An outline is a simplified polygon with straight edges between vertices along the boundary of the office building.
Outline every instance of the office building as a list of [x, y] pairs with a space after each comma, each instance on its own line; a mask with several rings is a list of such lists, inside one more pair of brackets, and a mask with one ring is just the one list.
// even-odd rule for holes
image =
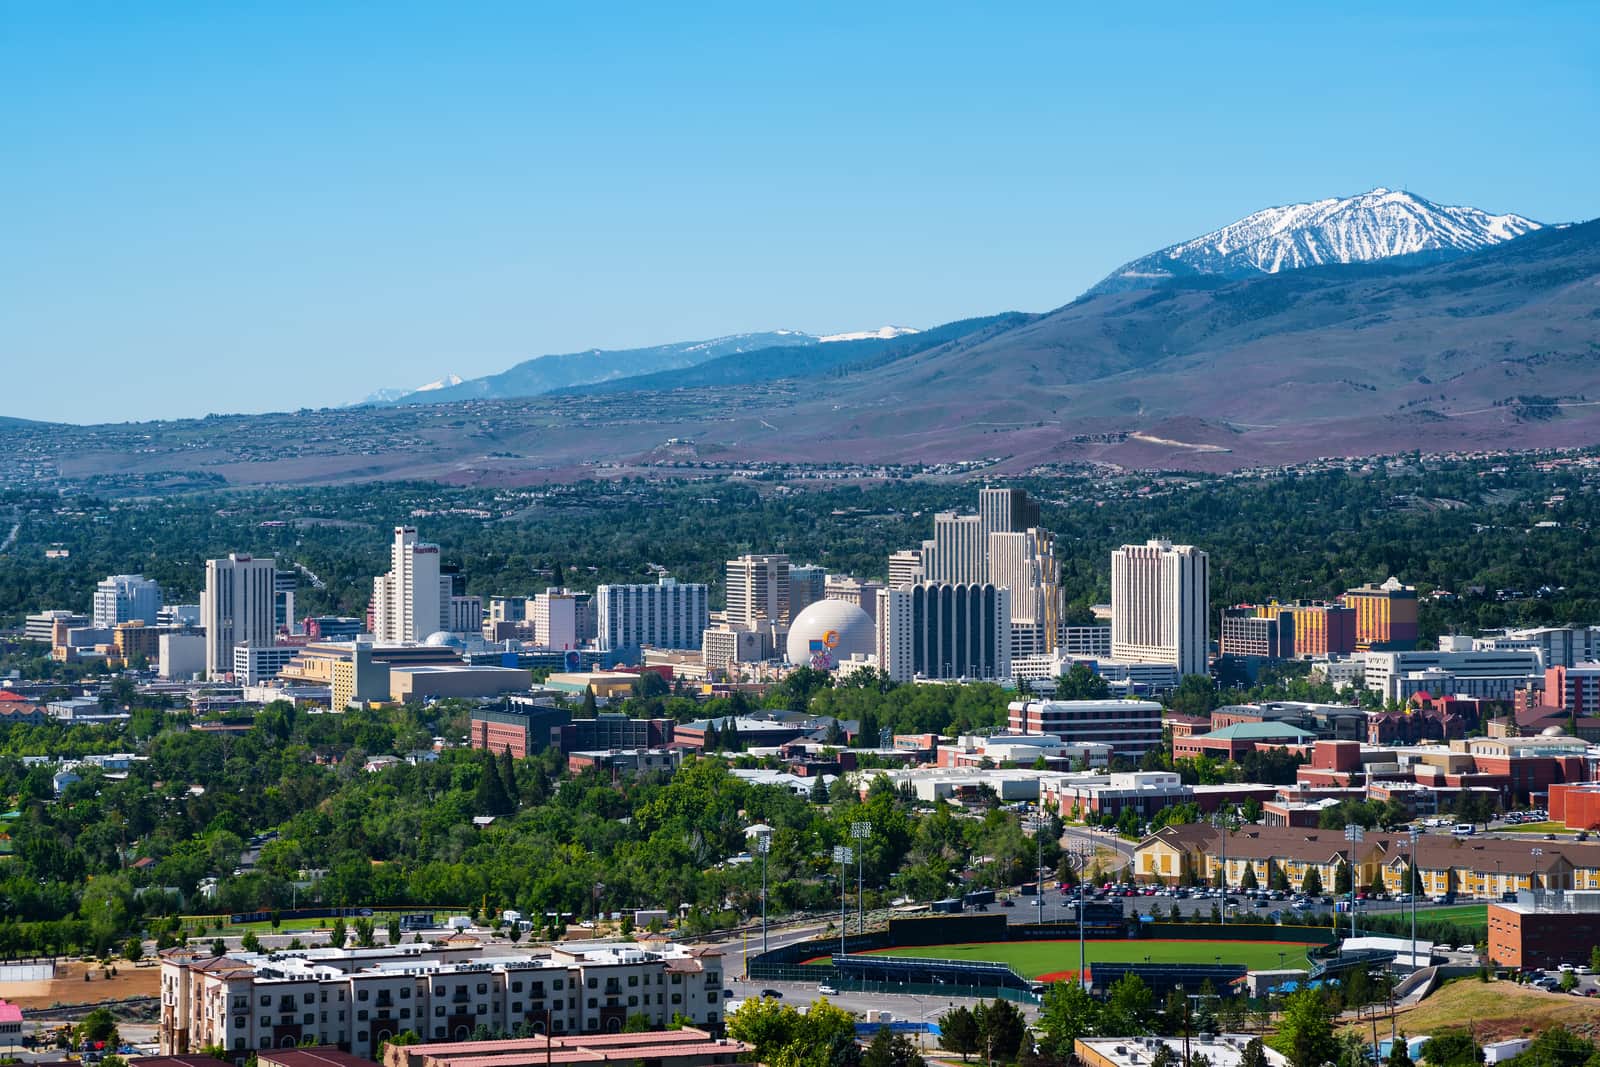
[[151, 626], [157, 625], [162, 604], [162, 592], [159, 584], [140, 575], [135, 574], [109, 576], [98, 583], [93, 596], [92, 622], [95, 627], [110, 629], [121, 623], [135, 621]]
[[770, 623], [759, 627], [751, 628], [724, 624], [707, 628], [702, 634], [702, 660], [707, 672], [729, 672], [741, 664], [759, 663], [774, 658], [777, 649], [776, 626]]
[[1151, 749], [1162, 745], [1162, 706], [1154, 701], [1110, 699], [1106, 700], [1015, 701], [1008, 704], [1008, 728], [1015, 733], [1051, 735], [1065, 742], [1098, 742], [1110, 745], [1115, 755], [1137, 760]]
[[113, 629], [113, 649], [117, 658], [124, 663], [130, 663], [141, 658], [147, 662], [156, 660], [159, 653], [159, 638], [163, 631], [140, 620], [118, 623]]
[[373, 632], [377, 642], [391, 644], [421, 642], [433, 633], [451, 630], [450, 605], [452, 578], [440, 572], [440, 550], [438, 545], [420, 542], [415, 527], [395, 527], [391, 552], [391, 571], [374, 579], [373, 604]]
[[1341, 602], [1356, 612], [1356, 650], [1408, 651], [1415, 648], [1418, 637], [1418, 602], [1415, 587], [1402, 585], [1397, 578], [1391, 577], [1380, 585], [1366, 585], [1349, 590], [1340, 597]]
[[51, 645], [63, 644], [65, 640], [57, 641], [57, 628], [59, 624], [65, 630], [91, 626], [91, 616], [62, 610], [50, 610], [26, 616], [24, 628], [25, 639]]
[[469, 747], [498, 753], [507, 749], [516, 760], [542, 751], [552, 744], [559, 727], [571, 721], [571, 712], [550, 702], [547, 698], [524, 694], [508, 697], [505, 708], [481, 708], [473, 710], [469, 723]]
[[659, 749], [674, 745], [677, 723], [670, 719], [634, 719], [620, 713], [600, 712], [592, 719], [572, 719], [551, 731], [551, 739], [562, 752], [635, 749]]
[[924, 679], [980, 679], [1009, 681], [1011, 677], [1011, 624], [1010, 591], [990, 584], [962, 585], [926, 583], [880, 591], [877, 634], [878, 669], [897, 682]]
[[1219, 634], [1219, 653], [1224, 656], [1256, 657], [1270, 659], [1290, 658], [1294, 651], [1295, 615], [1288, 611], [1280, 612], [1275, 618], [1259, 615], [1254, 608], [1247, 606], [1222, 609]]
[[491, 596], [488, 601], [487, 612], [484, 624], [484, 636], [490, 640], [501, 640], [513, 636], [517, 629], [525, 625], [528, 621], [529, 598], [518, 596]]
[[271, 646], [276, 640], [275, 600], [276, 563], [272, 557], [261, 558], [235, 553], [223, 559], [208, 560], [206, 564], [206, 583], [201, 599], [201, 625], [205, 631], [207, 676], [214, 680], [223, 679], [233, 669], [233, 649], [237, 644]]
[[1294, 637], [1292, 651], [1284, 656], [1305, 657], [1348, 656], [1356, 650], [1356, 611], [1347, 606], [1316, 601], [1300, 601], [1281, 603], [1274, 601], [1257, 609], [1257, 613], [1267, 618], [1291, 617]]
[[333, 616], [311, 616], [304, 619], [302, 626], [304, 636], [311, 640], [330, 640], [353, 639], [363, 633], [363, 620], [355, 617]]
[[894, 552], [888, 558], [888, 586], [898, 588], [917, 584], [924, 579], [923, 562], [923, 551], [915, 549]]
[[294, 570], [277, 571], [274, 577], [274, 627], [279, 632], [288, 633], [293, 629], [296, 613], [296, 594], [299, 578]]
[[1465, 695], [1496, 699], [1510, 699], [1516, 690], [1536, 683], [1541, 677], [1540, 654], [1533, 650], [1475, 651], [1467, 638], [1447, 636], [1440, 638], [1439, 650], [1368, 652], [1364, 658], [1364, 685], [1387, 700], [1407, 700], [1413, 693], [1424, 691], [1436, 695]]
[[[643, 646], [686, 649], [698, 648], [709, 622], [708, 587], [700, 583], [679, 583], [670, 577], [662, 577], [657, 584], [600, 585], [594, 597], [598, 606], [598, 645], [601, 651], [637, 649]], [[781, 587], [786, 600], [787, 574]]]
[[726, 622], [752, 628], [764, 619], [786, 624], [791, 617], [790, 592], [790, 561], [786, 554], [748, 554], [726, 562], [727, 597]]
[[276, 678], [280, 672], [300, 651], [300, 647], [285, 645], [242, 645], [235, 645], [233, 650], [232, 667], [235, 684], [255, 686]]
[[399, 666], [391, 664], [389, 670], [389, 698], [396, 702], [417, 703], [434, 699], [479, 699], [527, 692], [532, 686], [532, 672], [526, 669], [488, 665], [468, 665], [458, 663], [437, 665], [432, 664]]
[[825, 598], [827, 577], [824, 567], [809, 565], [795, 565], [791, 564], [789, 568], [789, 619], [793, 620], [807, 607]]
[[1112, 553], [1112, 658], [1122, 661], [1170, 664], [1182, 675], [1207, 673], [1209, 601], [1209, 567], [1207, 553], [1190, 545], [1174, 545], [1164, 540], [1151, 540], [1142, 545], [1126, 545]]
[[196, 604], [164, 604], [158, 614], [158, 625], [173, 627], [193, 628], [200, 626], [200, 606]]
[[1600, 716], [1600, 662], [1586, 662], [1571, 666], [1555, 666], [1544, 670], [1543, 706], [1555, 708], [1574, 716]]

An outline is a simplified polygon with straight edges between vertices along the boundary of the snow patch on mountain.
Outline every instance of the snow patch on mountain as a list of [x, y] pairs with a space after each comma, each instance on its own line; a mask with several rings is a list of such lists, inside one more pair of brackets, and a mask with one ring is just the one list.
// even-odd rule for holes
[[1473, 207], [1440, 205], [1408, 192], [1380, 187], [1359, 195], [1269, 208], [1252, 214], [1208, 234], [1176, 244], [1124, 265], [1088, 292], [1093, 293], [1152, 287], [1174, 278], [1198, 275], [1240, 277], [1326, 264], [1364, 262], [1420, 253], [1454, 256], [1503, 242], [1541, 228], [1542, 224], [1517, 214], [1492, 214]]
[[889, 325], [872, 330], [841, 333], [822, 336], [817, 339], [820, 343], [874, 339], [890, 340], [898, 337], [916, 334], [921, 331], [915, 328]]

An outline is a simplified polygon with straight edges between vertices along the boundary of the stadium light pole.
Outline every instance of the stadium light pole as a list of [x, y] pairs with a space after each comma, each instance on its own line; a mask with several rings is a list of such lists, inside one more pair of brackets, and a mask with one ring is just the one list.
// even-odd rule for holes
[[747, 835], [754, 839], [756, 852], [761, 856], [762, 868], [761, 902], [762, 914], [762, 954], [768, 952], [768, 858], [771, 848], [772, 828], [764, 824], [757, 824], [746, 831]]
[[1409, 831], [1410, 847], [1410, 862], [1408, 870], [1409, 874], [1407, 890], [1411, 900], [1411, 927], [1412, 955], [1411, 962], [1413, 969], [1417, 969], [1416, 957], [1417, 939], [1417, 847], [1421, 832], [1414, 827]]
[[840, 930], [840, 956], [846, 955], [846, 935], [848, 894], [846, 886], [847, 870], [847, 865], [854, 858], [852, 849], [848, 846], [834, 846], [833, 853], [833, 859], [840, 864], [840, 891], [841, 907]]
[[852, 839], [862, 843], [856, 849], [856, 858], [858, 866], [858, 934], [864, 934], [863, 868], [865, 848], [865, 843], [872, 835], [872, 826], [870, 822], [862, 820], [851, 822], [850, 835]]
[[1345, 838], [1350, 844], [1350, 884], [1351, 938], [1356, 937], [1356, 892], [1357, 872], [1356, 867], [1357, 847], [1364, 839], [1364, 829], [1357, 823], [1348, 823], [1345, 829]]

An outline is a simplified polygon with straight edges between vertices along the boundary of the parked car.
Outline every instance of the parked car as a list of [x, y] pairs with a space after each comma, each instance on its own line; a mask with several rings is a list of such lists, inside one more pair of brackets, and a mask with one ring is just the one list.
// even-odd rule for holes
[[784, 998], [781, 991], [771, 988], [761, 990], [760, 996], [764, 998], [776, 999], [780, 1000]]
[[825, 996], [838, 996], [838, 990], [829, 983], [821, 983], [817, 988], [818, 993]]

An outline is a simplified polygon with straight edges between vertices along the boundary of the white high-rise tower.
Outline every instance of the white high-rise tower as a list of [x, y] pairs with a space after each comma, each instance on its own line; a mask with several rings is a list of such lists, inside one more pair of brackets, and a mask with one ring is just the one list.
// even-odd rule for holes
[[391, 553], [391, 571], [374, 579], [373, 610], [373, 634], [379, 643], [398, 644], [421, 642], [433, 632], [450, 629], [451, 578], [440, 574], [440, 550], [438, 545], [420, 542], [415, 527], [396, 527]]
[[1163, 540], [1151, 540], [1143, 545], [1126, 545], [1112, 552], [1112, 660], [1176, 665], [1180, 674], [1207, 674], [1209, 602], [1209, 566], [1207, 553], [1192, 546], [1172, 544]]

